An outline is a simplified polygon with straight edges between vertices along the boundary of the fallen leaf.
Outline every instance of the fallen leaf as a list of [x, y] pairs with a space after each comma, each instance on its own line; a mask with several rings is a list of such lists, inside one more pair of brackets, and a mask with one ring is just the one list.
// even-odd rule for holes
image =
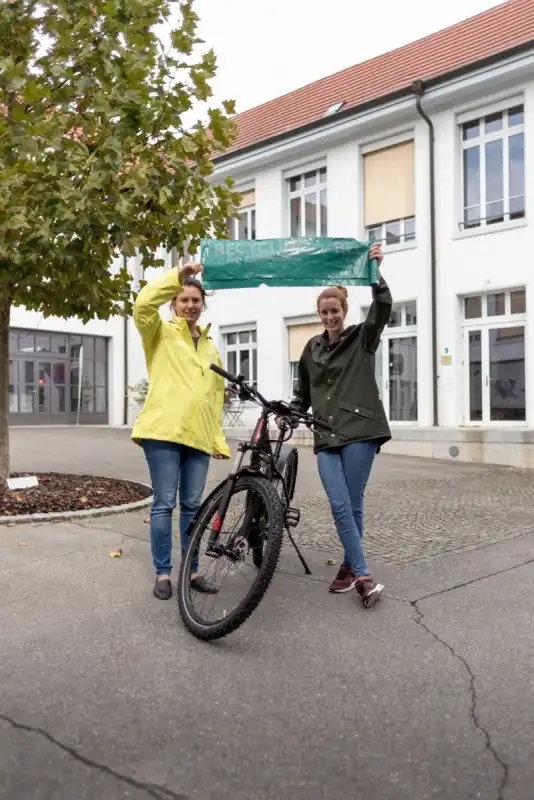
[[122, 549], [118, 548], [118, 549], [110, 551], [108, 555], [112, 558], [118, 558], [122, 557], [123, 553]]
[[80, 498], [80, 502], [85, 504], [86, 503], [88, 502], [88, 498], [85, 496], [84, 496]]
[[333, 566], [336, 565], [336, 560], [332, 558], [329, 558], [327, 562], [327, 563], [329, 566]]
[[27, 543], [21, 542], [17, 542], [17, 546], [22, 547], [28, 547], [29, 545]]
[[149, 524], [150, 523], [150, 519], [146, 518], [148, 519], [145, 519], [143, 520], [145, 524]]

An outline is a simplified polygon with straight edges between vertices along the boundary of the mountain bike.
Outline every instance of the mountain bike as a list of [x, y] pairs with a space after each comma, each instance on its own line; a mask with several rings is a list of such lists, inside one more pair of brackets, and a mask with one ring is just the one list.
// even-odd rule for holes
[[[307, 575], [311, 571], [291, 533], [300, 521], [300, 511], [291, 505], [294, 496], [298, 467], [298, 450], [287, 444], [297, 426], [303, 424], [313, 432], [332, 431], [331, 427], [309, 414], [300, 412], [284, 401], [267, 401], [255, 387], [245, 382], [243, 376], [234, 376], [212, 363], [211, 369], [228, 381], [229, 389], [245, 402], [253, 402], [262, 409], [249, 441], [239, 442], [236, 460], [228, 476], [204, 501], [189, 529], [189, 545], [182, 559], [177, 588], [179, 612], [184, 624], [193, 635], [204, 640], [214, 640], [232, 633], [246, 621], [260, 603], [273, 577], [279, 559], [285, 529]], [[214, 594], [202, 594], [192, 589], [190, 577], [192, 571], [202, 575], [212, 587]], [[276, 439], [270, 439], [269, 419], [278, 417], [279, 429]], [[251, 459], [245, 463], [248, 453]]]

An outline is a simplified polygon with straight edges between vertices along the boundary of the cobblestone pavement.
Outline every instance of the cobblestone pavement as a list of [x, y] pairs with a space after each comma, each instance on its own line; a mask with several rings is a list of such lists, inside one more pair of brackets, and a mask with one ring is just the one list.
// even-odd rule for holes
[[[520, 536], [534, 531], [534, 474], [529, 471], [388, 455], [383, 453], [376, 459], [366, 497], [365, 543], [367, 556], [383, 563], [402, 564], [426, 561], [447, 553], [460, 553]], [[141, 449], [132, 444], [127, 430], [107, 428], [13, 428], [12, 433], [12, 470], [32, 469], [38, 471], [54, 470], [117, 476], [134, 480], [149, 481]], [[296, 504], [301, 508], [301, 521], [295, 532], [296, 538], [301, 545], [328, 551], [339, 551], [340, 547], [325, 496], [317, 474], [315, 459], [309, 448], [300, 448]], [[230, 462], [212, 462], [207, 489], [211, 488], [227, 474]]]
[[[479, 473], [463, 473], [460, 468], [459, 476], [409, 480], [392, 483], [371, 484], [367, 489], [365, 512], [365, 547], [367, 555], [375, 560], [395, 564], [420, 562], [434, 558], [446, 553], [458, 553], [475, 549], [530, 533], [534, 530], [534, 476], [531, 472], [504, 468], [497, 468]], [[295, 535], [300, 544], [323, 550], [341, 550], [340, 544], [333, 527], [328, 504], [320, 492], [300, 494], [296, 500], [301, 509], [301, 521]]]

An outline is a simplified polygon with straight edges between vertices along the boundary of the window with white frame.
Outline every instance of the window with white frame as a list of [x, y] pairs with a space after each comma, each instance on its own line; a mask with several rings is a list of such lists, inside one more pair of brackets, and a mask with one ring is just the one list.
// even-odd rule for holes
[[[375, 380], [389, 420], [395, 423], [414, 423], [418, 422], [417, 315], [417, 306], [415, 301], [397, 305], [392, 308], [390, 318], [375, 356]], [[368, 309], [362, 309], [364, 317], [368, 315]]]
[[526, 292], [523, 287], [469, 296], [461, 298], [463, 310], [462, 332], [463, 336], [464, 404], [464, 421], [470, 424], [505, 423], [524, 424], [527, 418], [526, 389], [526, 353], [527, 347], [526, 326], [527, 322], [526, 305]]
[[327, 236], [327, 168], [323, 168], [306, 171], [291, 177], [287, 180], [289, 196], [290, 234], [293, 237], [307, 236], [312, 237]]
[[462, 143], [462, 190], [463, 218], [459, 228], [468, 229], [489, 226], [506, 221], [523, 218], [525, 214], [525, 167], [524, 144], [524, 106], [521, 104], [464, 122], [460, 127]]
[[290, 396], [293, 397], [295, 396], [298, 385], [298, 371], [299, 361], [290, 361]]
[[367, 228], [367, 236], [370, 241], [379, 243], [387, 246], [407, 242], [415, 241], [416, 236], [415, 227], [415, 216], [384, 222], [378, 225], [372, 225]]
[[245, 381], [257, 385], [257, 335], [255, 327], [227, 330], [223, 332], [224, 356], [225, 367], [228, 372], [234, 375], [242, 375]]
[[364, 153], [364, 209], [366, 233], [369, 239], [387, 246], [413, 242], [416, 238], [415, 202], [414, 181], [414, 141], [410, 140], [392, 146], [374, 150]]
[[255, 196], [255, 190], [243, 192], [240, 208], [240, 214], [238, 218], [230, 218], [228, 221], [228, 234], [230, 239], [239, 240], [252, 240], [256, 239], [256, 219]]

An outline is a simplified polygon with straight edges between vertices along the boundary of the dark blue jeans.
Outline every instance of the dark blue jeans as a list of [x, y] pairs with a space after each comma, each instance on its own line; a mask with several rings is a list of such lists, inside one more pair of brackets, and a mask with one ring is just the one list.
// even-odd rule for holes
[[320, 451], [317, 456], [318, 466], [320, 477], [327, 494], [338, 535], [344, 548], [344, 565], [350, 567], [357, 577], [367, 575], [368, 571], [362, 543], [363, 533], [363, 516], [364, 494], [378, 446], [376, 440], [352, 443], [339, 448]]
[[[150, 519], [150, 529], [152, 556], [157, 575], [171, 574], [172, 565], [172, 515], [177, 503], [177, 494], [179, 495], [180, 515], [180, 532], [182, 555], [188, 544], [188, 529], [200, 506], [210, 463], [210, 456], [198, 450], [169, 442], [145, 439], [142, 443], [150, 474], [153, 491], [153, 501]], [[198, 556], [192, 566], [193, 573], [198, 569]]]

